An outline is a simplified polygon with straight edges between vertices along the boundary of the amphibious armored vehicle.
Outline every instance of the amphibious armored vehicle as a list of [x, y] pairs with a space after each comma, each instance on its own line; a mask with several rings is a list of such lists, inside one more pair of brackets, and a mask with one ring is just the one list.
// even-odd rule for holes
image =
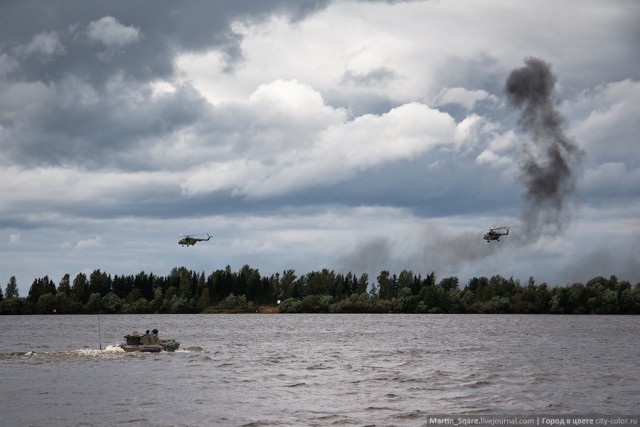
[[179, 348], [180, 344], [179, 342], [173, 339], [159, 339], [157, 333], [157, 329], [154, 329], [150, 335], [148, 332], [143, 335], [135, 331], [131, 334], [124, 336], [125, 342], [119, 346], [127, 352], [149, 352], [174, 351]]

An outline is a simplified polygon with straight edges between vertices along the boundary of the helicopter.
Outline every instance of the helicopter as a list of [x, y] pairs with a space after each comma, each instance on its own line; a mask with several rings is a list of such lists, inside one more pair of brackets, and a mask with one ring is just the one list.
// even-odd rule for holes
[[209, 241], [212, 236], [210, 236], [207, 232], [207, 238], [203, 238], [195, 237], [193, 236], [203, 236], [202, 234], [198, 235], [180, 235], [182, 236], [178, 243], [182, 246], [192, 246], [196, 244], [197, 242], [202, 241]]
[[509, 229], [515, 226], [502, 226], [504, 227], [491, 228], [488, 232], [484, 234], [483, 239], [484, 239], [489, 243], [492, 241], [499, 241], [500, 237], [504, 236], [509, 234]]

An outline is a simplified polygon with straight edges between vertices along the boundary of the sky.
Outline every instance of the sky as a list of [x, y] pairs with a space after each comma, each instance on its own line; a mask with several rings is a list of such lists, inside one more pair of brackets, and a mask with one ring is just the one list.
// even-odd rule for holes
[[[235, 271], [247, 263], [266, 277], [292, 268], [300, 275], [326, 268], [341, 273], [369, 274], [371, 284], [382, 270], [459, 278], [462, 286], [472, 277], [496, 275], [563, 286], [602, 275], [640, 283], [640, 26], [640, 3], [631, 0], [365, 1], [175, 1], [12, 0], [0, 2], [0, 287], [15, 275], [22, 297], [35, 279], [47, 275], [57, 284], [63, 275], [100, 270], [116, 275], [144, 272], [165, 275], [180, 265], [207, 275], [228, 265]], [[211, 233], [212, 239], [187, 248], [177, 244], [181, 234]], [[515, 226], [498, 242], [488, 243], [481, 238], [490, 227]], [[534, 193], [541, 182], [550, 192]]]

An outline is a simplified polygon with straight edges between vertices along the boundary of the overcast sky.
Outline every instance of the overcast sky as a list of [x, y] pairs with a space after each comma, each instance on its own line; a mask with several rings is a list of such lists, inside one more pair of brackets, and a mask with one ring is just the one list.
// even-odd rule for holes
[[[561, 286], [600, 275], [640, 282], [640, 4], [636, 1], [284, 1], [9, 1], [0, 5], [0, 287], [15, 275], [23, 297], [35, 278], [47, 275], [57, 284], [62, 275], [101, 269], [113, 275], [146, 272], [165, 275], [178, 266], [205, 272], [248, 264], [265, 276], [293, 268], [299, 275], [324, 268], [370, 274], [372, 283], [381, 270], [459, 277], [463, 287], [470, 277], [494, 274]], [[569, 163], [570, 177], [554, 216], [543, 205], [534, 230], [523, 224], [531, 207], [522, 166], [531, 159], [543, 168], [548, 161], [520, 116], [522, 109], [509, 100], [504, 87], [512, 71], [524, 68], [531, 57], [543, 61], [555, 78], [550, 97], [564, 135], [577, 149]], [[188, 248], [177, 245], [179, 234], [210, 233], [215, 238]], [[516, 225], [499, 243], [481, 239], [488, 227]]]

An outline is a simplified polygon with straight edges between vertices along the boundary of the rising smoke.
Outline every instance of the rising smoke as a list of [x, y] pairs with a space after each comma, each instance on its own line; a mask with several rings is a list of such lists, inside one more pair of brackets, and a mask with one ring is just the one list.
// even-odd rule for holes
[[[499, 244], [484, 242], [478, 232], [442, 228], [435, 225], [428, 225], [419, 233], [421, 245], [417, 250], [404, 253], [402, 258], [394, 261], [392, 255], [393, 243], [385, 239], [377, 239], [357, 247], [354, 252], [341, 259], [344, 270], [375, 272], [382, 265], [389, 269], [411, 268], [421, 272], [424, 268], [441, 273], [455, 275], [469, 264], [482, 269], [484, 262], [509, 244], [527, 243], [546, 232], [559, 233], [568, 225], [570, 218], [568, 199], [575, 189], [574, 169], [578, 166], [583, 154], [579, 147], [564, 134], [564, 120], [555, 107], [552, 97], [556, 81], [549, 64], [537, 58], [526, 58], [526, 66], [512, 71], [507, 80], [505, 90], [510, 104], [521, 111], [518, 123], [522, 130], [530, 136], [531, 142], [525, 145], [520, 163], [520, 178], [526, 188], [522, 218], [522, 227]], [[489, 271], [495, 264], [488, 264]]]
[[582, 156], [582, 150], [563, 133], [564, 120], [555, 108], [552, 98], [556, 78], [552, 72], [549, 64], [542, 60], [531, 57], [525, 60], [526, 66], [512, 71], [507, 80], [505, 90], [510, 104], [522, 111], [518, 123], [522, 130], [529, 134], [533, 143], [525, 147], [524, 154], [520, 167], [521, 179], [526, 187], [523, 215], [524, 235], [530, 238], [544, 231], [559, 232], [565, 228], [570, 219], [570, 213], [566, 198], [575, 191], [575, 182], [572, 168], [578, 164]]

